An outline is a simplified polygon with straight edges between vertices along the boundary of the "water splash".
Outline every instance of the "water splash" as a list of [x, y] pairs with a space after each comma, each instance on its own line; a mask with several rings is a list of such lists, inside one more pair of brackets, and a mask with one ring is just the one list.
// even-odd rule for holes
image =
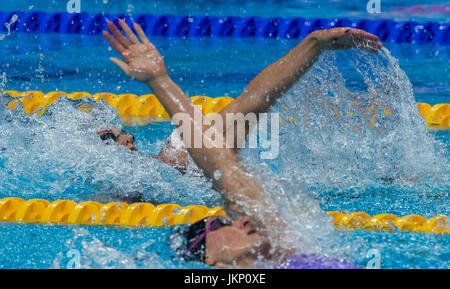
[[[325, 52], [303, 78], [281, 98], [272, 110], [278, 112], [283, 120], [280, 132], [280, 157], [272, 161], [258, 160], [258, 152], [248, 150], [241, 153], [247, 167], [260, 181], [274, 202], [273, 208], [248, 208], [248, 214], [257, 211], [259, 216], [274, 209], [279, 210], [289, 225], [285, 233], [273, 227], [273, 237], [279, 234], [285, 236], [280, 245], [307, 253], [319, 252], [340, 256], [353, 255], [355, 244], [363, 245], [362, 239], [341, 243], [330, 218], [322, 209], [321, 196], [329, 191], [342, 192], [351, 189], [361, 195], [372, 189], [383, 190], [393, 185], [403, 188], [427, 187], [428, 191], [448, 189], [448, 157], [443, 148], [429, 133], [417, 110], [411, 84], [397, 62], [384, 48], [378, 55], [362, 51]], [[384, 195], [386, 199], [396, 199], [394, 195]]]
[[6, 74], [4, 71], [0, 77], [1, 80], [0, 85], [0, 91], [3, 91], [5, 89], [7, 81]]
[[[218, 205], [219, 194], [212, 189], [209, 181], [188, 174], [182, 175], [176, 170], [141, 152], [132, 152], [125, 148], [116, 144], [107, 145], [97, 136], [96, 132], [114, 125], [120, 127], [120, 120], [115, 111], [105, 103], [87, 103], [96, 107], [89, 113], [75, 108], [80, 104], [64, 97], [52, 105], [42, 116], [27, 115], [21, 110], [10, 111], [4, 106], [0, 106], [0, 148], [2, 149], [0, 157], [0, 186], [8, 196], [13, 195], [27, 199], [37, 197], [50, 199], [61, 198], [65, 199], [111, 201], [110, 195], [122, 196], [139, 192], [149, 201], [177, 203], [181, 205], [200, 204], [211, 206]], [[163, 146], [161, 141], [155, 145]]]
[[[262, 215], [278, 210], [289, 225], [285, 232], [273, 227], [273, 235], [284, 234], [279, 246], [297, 249], [304, 253], [320, 253], [356, 260], [360, 252], [355, 252], [355, 248], [368, 247], [363, 238], [345, 240], [336, 232], [331, 220], [322, 210], [321, 195], [333, 189], [344, 194], [350, 189], [361, 194], [371, 189], [382, 190], [391, 184], [411, 188], [422, 186], [429, 191], [448, 186], [448, 157], [429, 134], [416, 109], [410, 82], [388, 51], [383, 50], [378, 56], [358, 51], [339, 53], [325, 53], [311, 69], [278, 103], [273, 109], [282, 115], [280, 158], [270, 161], [258, 161], [258, 152], [246, 150], [241, 155], [247, 167], [259, 180], [274, 202], [269, 206], [248, 207], [248, 214], [258, 213]], [[212, 190], [210, 182], [202, 178], [184, 175], [140, 153], [134, 153], [123, 147], [102, 143], [94, 132], [112, 125], [121, 126], [115, 111], [105, 104], [90, 103], [96, 107], [90, 114], [75, 108], [73, 101], [63, 98], [45, 112], [41, 117], [25, 115], [22, 110], [10, 111], [0, 101], [0, 187], [5, 194], [28, 198], [40, 197], [49, 199], [70, 198], [77, 200], [91, 199], [102, 194], [126, 194], [137, 191], [143, 192], [146, 199], [187, 205], [197, 203], [210, 206], [219, 204], [220, 195]], [[167, 250], [151, 240], [133, 253], [125, 253], [95, 239], [89, 239], [84, 231], [77, 240], [84, 240], [81, 248], [87, 259], [84, 264], [88, 267], [121, 267], [116, 261], [122, 258], [131, 267], [163, 267], [172, 266], [165, 260], [154, 259], [159, 250]], [[274, 265], [265, 261], [261, 267]], [[161, 141], [150, 146], [162, 146]], [[97, 256], [95, 250], [99, 250], [103, 253]]]
[[[136, 265], [133, 259], [114, 248], [103, 242], [84, 228], [80, 227], [74, 229], [74, 238], [66, 241], [66, 246], [70, 249], [68, 254], [59, 253], [53, 262], [52, 269], [59, 269], [74, 268], [79, 269], [104, 269], [108, 268], [125, 269], [135, 269]], [[72, 257], [72, 259], [68, 261], [63, 259], [66, 257]], [[69, 254], [73, 252], [73, 255]]]
[[44, 84], [45, 76], [43, 73], [45, 72], [45, 68], [42, 65], [44, 58], [44, 56], [41, 52], [39, 55], [39, 61], [38, 68], [35, 70], [36, 74], [36, 78], [40, 79], [42, 84], [43, 82]]
[[9, 23], [5, 23], [5, 27], [7, 28], [8, 33], [5, 35], [0, 35], [0, 41], [6, 38], [6, 37], [11, 35], [11, 27], [18, 19], [18, 15], [16, 14], [14, 14], [11, 18]]
[[[380, 180], [405, 184], [413, 180], [438, 179], [445, 182], [443, 171], [447, 165], [442, 149], [428, 133], [426, 126], [417, 111], [411, 84], [395, 60], [385, 48], [379, 55], [358, 51], [347, 52], [340, 55], [342, 59], [336, 59], [335, 53], [328, 53], [322, 56], [320, 64], [313, 67], [308, 73], [278, 104], [278, 109], [282, 114], [282, 118], [287, 119], [290, 114], [297, 120], [293, 122], [287, 122], [282, 132], [286, 135], [283, 146], [290, 149], [296, 148], [296, 158], [281, 158], [284, 170], [292, 166], [301, 181], [311, 187], [324, 185], [329, 188], [369, 185]], [[359, 87], [349, 88], [344, 74], [355, 73], [348, 69], [341, 72], [334, 62], [350, 61], [350, 67], [357, 71], [362, 78]], [[289, 107], [288, 112], [282, 107]]]

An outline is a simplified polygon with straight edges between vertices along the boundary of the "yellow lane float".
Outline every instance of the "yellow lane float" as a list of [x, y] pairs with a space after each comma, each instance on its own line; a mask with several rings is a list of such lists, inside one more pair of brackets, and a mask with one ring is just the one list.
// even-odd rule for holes
[[[76, 105], [81, 109], [89, 112], [94, 107], [87, 102], [81, 102], [85, 99], [93, 100], [96, 102], [104, 101], [119, 111], [118, 114], [121, 118], [124, 124], [133, 124], [144, 125], [154, 121], [166, 121], [170, 119], [168, 114], [158, 100], [154, 94], [147, 94], [139, 96], [134, 94], [116, 94], [105, 92], [91, 94], [87, 92], [76, 92], [68, 93], [61, 91], [55, 91], [46, 93], [39, 91], [29, 91], [21, 92], [12, 90], [2, 91], [2, 95], [7, 95], [13, 99], [8, 102], [7, 107], [12, 110], [16, 109], [20, 107], [28, 114], [37, 113], [43, 113], [48, 105], [60, 99], [63, 95], [68, 99], [82, 101]], [[437, 104], [433, 106], [426, 103], [417, 103], [419, 113], [423, 118], [429, 127], [440, 128], [450, 128], [450, 104]], [[204, 114], [216, 113], [220, 111], [235, 99], [231, 97], [220, 97], [212, 98], [205, 96], [194, 96], [190, 99], [203, 110]], [[393, 114], [389, 109], [383, 112], [387, 115]]]
[[337, 229], [343, 231], [349, 231], [357, 229], [376, 231], [382, 231], [393, 232], [394, 230], [401, 231], [433, 233], [450, 233], [449, 225], [450, 223], [450, 218], [443, 216], [438, 216], [427, 219], [419, 215], [407, 215], [402, 217], [398, 217], [392, 214], [379, 214], [373, 217], [364, 212], [356, 212], [347, 214], [339, 212], [328, 212], [326, 213], [333, 217], [333, 222]]
[[[210, 216], [226, 216], [225, 211], [219, 207], [210, 208], [200, 205], [193, 205], [182, 207], [176, 204], [162, 204], [155, 206], [150, 203], [137, 203], [129, 204], [122, 202], [113, 202], [105, 204], [89, 201], [78, 203], [71, 200], [59, 200], [52, 202], [41, 199], [31, 199], [26, 201], [20, 198], [10, 197], [8, 198], [0, 199], [0, 221], [23, 223], [46, 223], [66, 225], [93, 225], [139, 227], [152, 227], [171, 226], [176, 224], [193, 223]], [[373, 217], [363, 212], [345, 213], [328, 211], [327, 214], [333, 217], [333, 222], [338, 230], [346, 231], [358, 229], [374, 231], [383, 231], [392, 232], [396, 229], [400, 231], [435, 233], [449, 233], [450, 218], [443, 216], [438, 216], [427, 219], [418, 215], [409, 215], [400, 217], [390, 214], [380, 214]]]
[[200, 205], [194, 205], [183, 207], [176, 204], [163, 204], [156, 206], [150, 203], [134, 203], [129, 205], [123, 202], [113, 202], [106, 204], [90, 201], [79, 203], [69, 200], [59, 200], [52, 202], [40, 199], [31, 199], [27, 201], [20, 198], [10, 197], [8, 198], [0, 199], [0, 221], [26, 223], [46, 223], [72, 225], [90, 225], [123, 226], [129, 227], [148, 226], [156, 227], [187, 223], [193, 223], [210, 216], [226, 216], [225, 212], [220, 207], [210, 208]]

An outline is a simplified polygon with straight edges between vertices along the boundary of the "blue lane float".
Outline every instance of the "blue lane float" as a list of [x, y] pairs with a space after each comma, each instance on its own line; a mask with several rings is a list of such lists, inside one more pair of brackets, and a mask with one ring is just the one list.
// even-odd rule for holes
[[141, 14], [137, 15], [115, 14], [106, 14], [100, 13], [96, 14], [80, 13], [76, 14], [62, 13], [28, 12], [10, 11], [0, 13], [1, 32], [8, 32], [8, 27], [11, 32], [54, 33], [70, 33], [92, 35], [100, 34], [102, 30], [106, 30], [106, 22], [110, 20], [117, 23], [118, 19], [125, 19], [130, 25], [134, 21], [140, 24], [147, 34], [153, 36], [180, 37], [254, 37], [277, 38], [303, 38], [312, 31], [337, 27], [352, 27], [362, 29], [379, 36], [383, 42], [411, 43], [418, 44], [433, 43], [443, 45], [450, 45], [450, 23], [443, 23], [429, 22], [419, 23], [410, 21], [400, 22], [389, 20], [344, 19], [332, 19], [276, 18], [192, 16], [155, 15]]

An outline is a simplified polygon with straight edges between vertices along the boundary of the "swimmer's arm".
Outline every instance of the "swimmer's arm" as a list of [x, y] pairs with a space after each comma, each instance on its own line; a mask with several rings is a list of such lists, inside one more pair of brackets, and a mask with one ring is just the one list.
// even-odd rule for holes
[[[136, 22], [133, 26], [140, 39], [133, 33], [128, 25], [123, 20], [119, 20], [119, 24], [127, 36], [125, 37], [112, 22], [106, 23], [110, 32], [104, 31], [103, 35], [113, 48], [122, 56], [123, 60], [113, 57], [109, 58], [124, 71], [126, 75], [148, 84], [156, 95], [171, 117], [177, 113], [184, 113], [187, 115], [193, 115], [198, 109], [177, 85], [168, 76], [164, 60], [154, 45], [148, 39], [140, 26]], [[168, 162], [173, 162], [180, 158], [180, 164], [183, 168], [183, 156], [178, 156], [174, 157], [170, 156], [166, 148], [160, 154], [162, 160]]]
[[[261, 202], [264, 197], [262, 188], [245, 169], [240, 162], [234, 150], [225, 148], [216, 148], [212, 140], [204, 135], [207, 130], [210, 136], [222, 134], [216, 130], [215, 126], [207, 125], [208, 121], [199, 108], [194, 104], [174, 81], [169, 77], [163, 60], [160, 54], [147, 38], [139, 25], [135, 24], [134, 27], [141, 39], [142, 44], [123, 20], [118, 22], [128, 37], [126, 39], [111, 21], [108, 25], [109, 30], [113, 33], [114, 38], [106, 31], [102, 33], [114, 49], [122, 55], [124, 61], [114, 58], [110, 59], [117, 65], [129, 76], [148, 84], [160, 102], [174, 121], [176, 115], [183, 116], [183, 122], [191, 126], [191, 140], [196, 136], [203, 140], [200, 148], [190, 147], [185, 136], [183, 140], [191, 156], [195, 162], [214, 183], [214, 184], [231, 206], [232, 209], [241, 212], [245, 212], [246, 202]], [[266, 226], [276, 225], [281, 227], [280, 218], [270, 218], [264, 222]], [[221, 177], [217, 177], [217, 172], [221, 172]]]
[[[201, 148], [190, 147], [185, 143], [191, 156], [195, 162], [213, 182], [215, 186], [225, 199], [228, 208], [232, 211], [251, 214], [263, 229], [274, 228], [283, 228], [285, 224], [276, 212], [272, 210], [266, 210], [260, 214], [253, 214], [254, 209], [260, 212], [262, 208], [267, 209], [272, 203], [270, 196], [266, 195], [261, 186], [243, 166], [239, 160], [235, 151], [230, 148], [206, 148], [204, 144]], [[148, 84], [160, 101], [164, 106], [171, 117], [178, 113], [183, 113], [187, 116], [186, 120], [192, 122], [192, 140], [196, 135], [202, 137], [206, 143], [211, 140], [204, 137], [204, 132], [215, 128], [214, 126], [206, 125], [206, 119], [202, 124], [196, 121], [202, 118], [206, 118], [201, 111], [168, 76], [150, 80]], [[197, 112], [198, 118], [193, 114]]]
[[[209, 152], [205, 148], [205, 142], [212, 142], [212, 140], [203, 138], [203, 131], [208, 129], [212, 126], [203, 126], [207, 121], [201, 110], [191, 101], [181, 89], [168, 75], [164, 60], [154, 45], [149, 41], [141, 27], [135, 23], [133, 27], [137, 33], [140, 39], [132, 31], [125, 21], [120, 20], [119, 24], [127, 36], [125, 37], [112, 22], [106, 23], [111, 34], [104, 30], [103, 35], [115, 50], [122, 56], [123, 60], [113, 57], [109, 59], [126, 73], [126, 75], [149, 85], [152, 90], [173, 120], [175, 115], [182, 117], [184, 122], [191, 127], [191, 139], [193, 140], [195, 136], [199, 136], [203, 141], [202, 149], [189, 149], [189, 151], [200, 168], [204, 168], [205, 164], [203, 160], [207, 157], [209, 153], [203, 156], [203, 151]], [[200, 161], [198, 155], [202, 156]], [[206, 172], [208, 176], [207, 168]]]
[[327, 49], [336, 50], [356, 48], [361, 48], [375, 53], [383, 44], [379, 41], [378, 37], [362, 30], [347, 28], [335, 28], [333, 29], [316, 31], [311, 33], [285, 56], [267, 67], [256, 76], [246, 87], [243, 93], [233, 102], [221, 111], [221, 114], [232, 112], [253, 113], [257, 113], [267, 111], [281, 95], [285, 92], [302, 77], [315, 62], [320, 55], [322, 51]]
[[240, 96], [229, 105], [222, 110], [220, 114], [239, 111], [244, 114], [249, 113], [258, 113], [267, 111], [280, 96], [286, 91], [301, 77], [320, 55], [321, 50], [316, 39], [310, 36], [308, 36], [284, 57], [273, 63], [260, 72], [246, 87]]
[[246, 214], [253, 217], [259, 228], [263, 230], [267, 234], [272, 236], [273, 240], [282, 236], [279, 234], [269, 234], [275, 229], [279, 232], [283, 232], [286, 224], [281, 217], [271, 197], [254, 178], [251, 174], [248, 173], [239, 160], [235, 150], [229, 149], [221, 156], [219, 156], [220, 160], [214, 169], [221, 173], [215, 179], [214, 185], [219, 188], [224, 198], [227, 208], [234, 212], [238, 212]]

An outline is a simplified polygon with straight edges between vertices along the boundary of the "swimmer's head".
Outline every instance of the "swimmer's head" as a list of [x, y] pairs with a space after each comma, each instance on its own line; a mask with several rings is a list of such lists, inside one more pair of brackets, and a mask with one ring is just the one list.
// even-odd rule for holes
[[228, 267], [226, 266], [249, 267], [257, 260], [258, 256], [268, 257], [271, 246], [269, 240], [263, 235], [257, 231], [249, 216], [232, 221], [230, 218], [213, 216], [202, 220], [190, 226], [185, 235], [187, 240], [185, 250], [183, 253], [183, 257], [188, 260], [196, 260], [201, 261], [211, 266]]
[[135, 140], [135, 139], [133, 135], [115, 127], [111, 127], [110, 129], [102, 131], [97, 132], [97, 133], [103, 141], [105, 141], [111, 139], [118, 143], [119, 144], [124, 146], [128, 148], [133, 151], [137, 151], [137, 149], [135, 145], [134, 146]]

